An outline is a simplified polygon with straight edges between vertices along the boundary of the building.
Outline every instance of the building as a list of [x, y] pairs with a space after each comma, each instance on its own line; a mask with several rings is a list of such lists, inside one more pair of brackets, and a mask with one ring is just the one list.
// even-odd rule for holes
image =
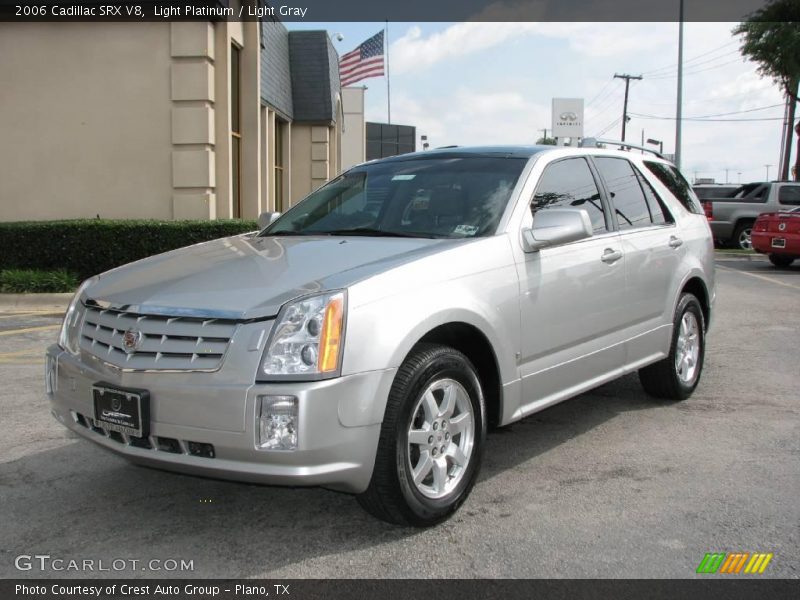
[[[0, 130], [4, 139], [0, 147], [0, 221], [96, 217], [163, 219], [255, 218], [265, 210], [281, 211], [340, 172], [342, 165], [343, 110], [336, 51], [326, 31], [288, 31], [280, 22], [192, 21], [144, 23], [0, 23]], [[358, 115], [350, 111], [348, 119], [358, 124]], [[238, 0], [229, 3], [238, 10]]]
[[371, 122], [366, 122], [366, 159], [370, 160], [388, 157], [416, 151], [416, 128], [412, 126]]

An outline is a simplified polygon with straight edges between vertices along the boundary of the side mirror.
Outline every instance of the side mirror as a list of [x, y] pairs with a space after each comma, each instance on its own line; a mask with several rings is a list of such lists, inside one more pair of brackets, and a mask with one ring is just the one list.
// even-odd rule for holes
[[258, 222], [258, 226], [260, 230], [262, 230], [273, 223], [282, 214], [279, 212], [264, 212], [259, 215]]
[[572, 242], [588, 238], [594, 234], [590, 218], [586, 210], [573, 208], [553, 208], [537, 211], [534, 216], [532, 228], [523, 228], [522, 233], [522, 240], [524, 252], [535, 252], [544, 247]]

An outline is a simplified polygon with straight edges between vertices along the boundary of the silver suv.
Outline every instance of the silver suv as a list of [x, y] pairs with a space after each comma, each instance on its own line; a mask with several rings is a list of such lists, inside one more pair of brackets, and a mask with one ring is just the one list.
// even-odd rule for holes
[[69, 429], [137, 463], [185, 473], [280, 485], [318, 485], [354, 493], [367, 511], [390, 522], [426, 527], [449, 517], [466, 498], [478, 474], [488, 426], [503, 426], [637, 369], [645, 391], [658, 398], [686, 399], [698, 385], [703, 365], [706, 333], [714, 301], [713, 244], [707, 221], [689, 185], [670, 162], [623, 151], [544, 147], [451, 148], [390, 158], [357, 166], [322, 187], [258, 233], [217, 240], [155, 256], [96, 276], [83, 284], [68, 309], [58, 343], [47, 350], [46, 385], [54, 416]]

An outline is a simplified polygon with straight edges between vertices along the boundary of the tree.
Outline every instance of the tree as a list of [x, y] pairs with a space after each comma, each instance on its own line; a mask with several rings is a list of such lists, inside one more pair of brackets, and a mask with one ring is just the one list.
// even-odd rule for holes
[[537, 138], [536, 144], [539, 145], [557, 145], [556, 140], [555, 138], [546, 137], [542, 137], [538, 139]]
[[[796, 0], [771, 0], [767, 5], [751, 14], [748, 19], [735, 27], [733, 33], [741, 36], [741, 53], [751, 60], [759, 64], [758, 71], [762, 76], [771, 78], [779, 85], [786, 96], [792, 100], [791, 120], [787, 126], [786, 169], [782, 166], [782, 177], [788, 167], [792, 136], [792, 122], [794, 118], [794, 108], [799, 101], [798, 94], [798, 82], [800, 82], [800, 2]], [[800, 138], [799, 136], [795, 169], [800, 172]], [[795, 175], [796, 180], [800, 174]]]

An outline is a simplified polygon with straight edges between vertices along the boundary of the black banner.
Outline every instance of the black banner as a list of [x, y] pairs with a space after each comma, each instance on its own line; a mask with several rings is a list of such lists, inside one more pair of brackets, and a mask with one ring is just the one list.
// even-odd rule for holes
[[707, 579], [685, 580], [387, 580], [113, 580], [0, 580], [0, 599], [85, 600], [91, 598], [106, 600], [128, 599], [151, 600], [262, 600], [266, 598], [288, 600], [336, 600], [340, 599], [377, 600], [413, 600], [431, 597], [441, 600], [495, 599], [500, 600], [536, 600], [540, 599], [587, 600], [596, 598], [666, 600], [724, 599], [728, 600], [797, 598], [800, 593], [800, 581], [784, 580], [712, 576]]
[[[0, 0], [0, 20], [24, 22], [86, 20], [111, 21], [143, 21], [205, 19], [245, 20], [276, 19], [284, 21], [331, 22], [385, 21], [398, 22], [482, 21], [487, 22], [518, 21], [559, 22], [663, 22], [679, 20], [681, 0], [385, 0], [241, 0], [142, 0], [138, 1], [24, 0]], [[683, 21], [738, 21], [767, 4], [769, 0], [683, 0]]]

